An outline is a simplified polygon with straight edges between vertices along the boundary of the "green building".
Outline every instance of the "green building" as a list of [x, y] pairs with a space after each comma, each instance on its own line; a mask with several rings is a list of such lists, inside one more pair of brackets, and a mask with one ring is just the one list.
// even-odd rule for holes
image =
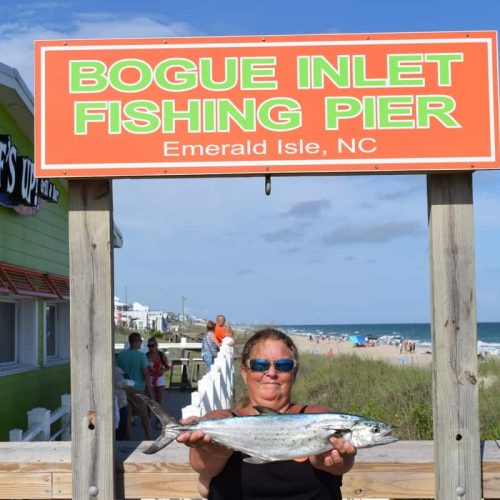
[[68, 190], [64, 181], [38, 179], [34, 178], [34, 104], [32, 94], [16, 70], [0, 63], [0, 343], [0, 441], [8, 440], [9, 430], [13, 428], [27, 429], [27, 411], [35, 407], [55, 409], [60, 405], [60, 395], [70, 392], [70, 357], [68, 213]]

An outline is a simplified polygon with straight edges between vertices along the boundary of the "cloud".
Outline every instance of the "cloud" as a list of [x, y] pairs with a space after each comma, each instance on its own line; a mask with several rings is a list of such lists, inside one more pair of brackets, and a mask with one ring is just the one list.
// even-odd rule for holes
[[409, 187], [405, 189], [396, 190], [380, 194], [378, 199], [387, 201], [398, 200], [402, 198], [406, 198], [419, 190], [419, 186], [415, 185]]
[[145, 15], [137, 16], [131, 18], [125, 15], [121, 16], [114, 13], [100, 13], [96, 14], [81, 14], [74, 20], [75, 34], [77, 38], [127, 38], [150, 37], [168, 37], [187, 36], [195, 34], [194, 29], [186, 23], [180, 22], [161, 22]]
[[283, 251], [284, 254], [294, 254], [298, 253], [302, 250], [301, 247], [293, 246], [295, 247], [291, 247]]
[[286, 242], [295, 241], [300, 235], [298, 228], [294, 227], [288, 227], [284, 228], [271, 232], [263, 234], [263, 239], [268, 242], [274, 243], [275, 242]]
[[282, 215], [288, 217], [305, 218], [314, 218], [319, 216], [332, 205], [330, 201], [326, 199], [322, 199], [318, 200], [312, 200], [300, 202], [296, 204], [289, 210]]
[[[33, 90], [33, 54], [34, 40], [63, 40], [68, 37], [72, 39], [162, 37], [191, 36], [198, 33], [189, 24], [180, 22], [170, 22], [143, 15], [130, 16], [125, 14], [109, 13], [89, 13], [85, 14], [71, 13], [66, 21], [55, 28], [52, 22], [44, 21], [43, 10], [38, 18], [35, 14], [45, 3], [29, 3], [29, 15], [16, 22], [0, 24], [0, 52], [2, 56], [2, 63], [6, 64], [17, 69], [28, 86]], [[51, 6], [55, 6], [57, 2], [51, 2]]]
[[404, 222], [397, 222], [381, 224], [351, 226], [340, 226], [335, 229], [324, 236], [321, 241], [324, 246], [329, 246], [345, 244], [352, 244], [365, 243], [369, 244], [376, 243], [384, 243], [399, 238], [421, 233], [423, 229], [419, 222], [409, 221]]

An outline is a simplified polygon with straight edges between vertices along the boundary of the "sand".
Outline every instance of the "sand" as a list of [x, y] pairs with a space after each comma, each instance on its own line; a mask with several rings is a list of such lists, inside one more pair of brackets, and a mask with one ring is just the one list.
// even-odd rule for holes
[[420, 348], [417, 346], [415, 353], [405, 352], [400, 353], [400, 347], [392, 345], [376, 345], [368, 347], [356, 347], [349, 341], [336, 338], [321, 339], [310, 341], [308, 336], [298, 335], [292, 335], [300, 353], [310, 353], [328, 355], [334, 356], [340, 353], [352, 353], [364, 358], [381, 359], [399, 364], [422, 366], [430, 366], [432, 361], [432, 356], [429, 348]]

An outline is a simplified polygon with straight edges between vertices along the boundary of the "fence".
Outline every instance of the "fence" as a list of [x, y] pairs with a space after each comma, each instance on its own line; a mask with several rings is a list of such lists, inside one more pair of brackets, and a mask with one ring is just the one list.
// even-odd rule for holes
[[[9, 431], [9, 441], [54, 441], [60, 436], [63, 441], [71, 440], [71, 430], [70, 426], [71, 418], [71, 397], [68, 393], [61, 395], [61, 406], [55, 410], [51, 411], [45, 408], [35, 408], [27, 412], [28, 418], [28, 430], [24, 432], [20, 429], [16, 428]], [[52, 425], [60, 419], [60, 425], [57, 431], [52, 433]]]
[[226, 337], [223, 341], [219, 352], [209, 371], [198, 382], [197, 391], [192, 392], [191, 397], [191, 404], [182, 409], [182, 417], [186, 418], [189, 416], [201, 416], [212, 410], [219, 409], [228, 408], [232, 406], [234, 391], [234, 340]]

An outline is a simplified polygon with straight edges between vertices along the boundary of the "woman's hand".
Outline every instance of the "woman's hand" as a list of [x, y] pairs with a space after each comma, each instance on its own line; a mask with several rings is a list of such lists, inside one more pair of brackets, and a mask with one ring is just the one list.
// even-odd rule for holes
[[341, 438], [333, 437], [329, 439], [334, 449], [324, 453], [310, 457], [310, 462], [314, 467], [325, 471], [335, 475], [341, 475], [347, 472], [352, 468], [357, 451], [355, 447], [350, 443], [345, 441]]
[[[221, 456], [226, 457], [230, 456], [233, 450], [231, 450], [220, 444], [213, 442], [209, 435], [200, 430], [193, 431], [182, 432], [177, 438], [177, 442], [184, 444], [190, 448], [196, 449], [200, 448], [204, 448], [211, 453], [215, 454], [217, 456]], [[199, 417], [194, 416], [182, 419], [178, 422], [182, 425], [186, 425], [195, 423], [202, 419]], [[227, 416], [227, 412], [223, 410], [221, 411], [217, 411], [211, 412], [211, 416], [219, 413], [224, 416]]]
[[[189, 456], [191, 465], [200, 475], [200, 482], [209, 483], [211, 479], [221, 471], [229, 458], [234, 451], [212, 441], [209, 435], [200, 430], [182, 432], [177, 438], [177, 442], [184, 444], [190, 448]], [[225, 416], [231, 415], [231, 411], [221, 410], [210, 412], [209, 417], [218, 418]], [[191, 424], [200, 420], [200, 417], [189, 417], [180, 421], [181, 425]]]
[[[200, 446], [209, 445], [212, 441], [209, 435], [201, 431], [196, 431], [192, 432], [184, 432], [177, 437], [177, 442], [184, 444], [190, 448], [199, 448]], [[189, 419], [195, 418], [197, 417], [191, 417], [185, 420], [181, 420], [181, 424], [184, 425], [190, 420], [189, 423], [193, 423], [195, 421]]]

